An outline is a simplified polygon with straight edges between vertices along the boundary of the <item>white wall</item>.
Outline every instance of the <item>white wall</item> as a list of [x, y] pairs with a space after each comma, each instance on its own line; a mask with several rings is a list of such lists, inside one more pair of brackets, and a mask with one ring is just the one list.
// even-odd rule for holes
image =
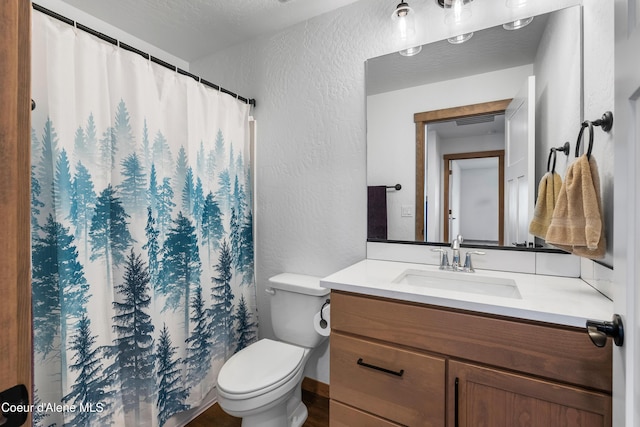
[[[599, 119], [606, 110], [613, 111], [615, 128], [614, 93], [614, 6], [612, 1], [585, 0], [584, 15], [584, 48], [585, 52], [584, 65], [584, 119], [592, 120]], [[603, 261], [609, 265], [613, 265], [613, 223], [614, 145], [613, 132], [607, 134], [597, 127], [595, 131], [594, 144], [592, 154], [597, 161], [601, 184], [601, 190], [605, 221], [605, 229], [607, 241], [606, 257]], [[586, 274], [593, 274], [595, 279], [593, 283], [598, 286], [599, 270], [592, 261], [583, 260], [583, 269]], [[608, 287], [609, 278], [605, 277], [603, 283]], [[606, 292], [609, 288], [600, 288]], [[571, 141], [574, 148], [576, 141]]]
[[433, 142], [426, 145], [426, 163], [427, 170], [433, 173], [432, 178], [428, 175], [426, 179], [426, 193], [425, 198], [427, 205], [425, 216], [427, 224], [425, 237], [426, 241], [437, 241], [442, 232], [442, 221], [440, 213], [442, 209], [442, 200], [440, 178], [442, 175], [441, 146], [437, 132], [432, 130], [427, 129], [426, 133], [428, 141]]
[[[451, 221], [449, 231], [449, 236], [443, 236], [444, 240], [451, 242], [453, 242], [456, 237], [461, 234], [459, 216], [456, 214], [461, 211], [462, 202], [460, 197], [454, 197], [457, 195], [461, 195], [462, 179], [462, 175], [460, 166], [458, 162], [453, 162], [451, 166], [451, 172], [452, 178], [450, 182], [450, 192], [455, 196], [450, 198], [451, 202], [450, 209], [456, 219]], [[442, 221], [448, 221], [448, 215], [442, 215]]]
[[[221, 84], [231, 90], [258, 99], [254, 113], [259, 125], [257, 152], [257, 251], [256, 274], [259, 292], [263, 290], [268, 277], [283, 271], [289, 271], [323, 276], [366, 257], [366, 156], [364, 60], [397, 50], [389, 17], [395, 5], [385, 0], [361, 0], [351, 5], [308, 21], [275, 35], [239, 45], [218, 54], [191, 63], [191, 72]], [[580, 3], [579, 0], [537, 0], [518, 10], [506, 9], [504, 0], [486, 0], [473, 2], [473, 18], [466, 28], [449, 29], [444, 26], [442, 12], [433, 1], [416, 1], [415, 7], [420, 13], [419, 43], [439, 40], [463, 31], [493, 26], [513, 18], [542, 13]], [[328, 351], [323, 347], [320, 359], [310, 360], [307, 375], [328, 383]], [[260, 292], [259, 300], [261, 336], [272, 336], [267, 298]], [[601, 0], [585, 0], [597, 4]]]
[[[536, 79], [536, 185], [545, 173], [550, 148], [562, 146], [565, 141], [569, 141], [572, 149], [570, 155], [557, 154], [556, 170], [562, 177], [568, 165], [574, 158], [575, 140], [580, 127], [582, 113], [580, 104], [582, 96], [580, 92], [581, 60], [580, 62], [581, 40], [580, 35], [571, 30], [577, 24], [570, 24], [566, 22], [579, 23], [581, 12], [577, 7], [560, 11], [550, 17], [545, 33], [542, 38], [534, 64], [534, 71]], [[562, 72], [558, 73], [559, 68]]]

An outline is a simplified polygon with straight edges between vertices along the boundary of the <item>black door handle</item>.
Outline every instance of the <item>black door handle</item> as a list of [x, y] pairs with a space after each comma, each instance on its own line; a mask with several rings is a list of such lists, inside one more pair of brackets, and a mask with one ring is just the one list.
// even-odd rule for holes
[[612, 321], [603, 321], [587, 320], [586, 325], [587, 331], [591, 340], [596, 347], [604, 347], [608, 337], [611, 337], [617, 346], [622, 346], [624, 342], [624, 333], [623, 322], [621, 316], [614, 313]]
[[17, 427], [21, 426], [26, 422], [29, 409], [29, 397], [27, 388], [21, 384], [6, 390], [0, 393], [0, 426], [5, 427]]

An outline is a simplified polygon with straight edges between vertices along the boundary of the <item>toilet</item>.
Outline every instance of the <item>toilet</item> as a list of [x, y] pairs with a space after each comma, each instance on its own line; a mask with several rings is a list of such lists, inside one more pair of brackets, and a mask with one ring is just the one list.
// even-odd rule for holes
[[218, 403], [225, 412], [233, 416], [242, 418], [242, 427], [301, 427], [307, 417], [308, 411], [301, 399], [301, 385], [305, 366], [313, 349], [327, 338], [315, 331], [313, 321], [314, 315], [320, 311], [327, 299], [330, 290], [320, 287], [319, 277], [288, 273], [283, 273], [269, 279], [269, 287], [265, 290], [271, 299], [270, 304], [271, 319], [274, 333], [278, 340], [262, 339], [246, 347], [234, 355], [222, 366], [217, 379]]

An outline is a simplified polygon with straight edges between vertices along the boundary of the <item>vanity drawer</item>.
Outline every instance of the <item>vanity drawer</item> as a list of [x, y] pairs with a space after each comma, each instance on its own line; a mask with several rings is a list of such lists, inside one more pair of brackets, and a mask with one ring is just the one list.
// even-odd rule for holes
[[330, 427], [402, 427], [401, 425], [375, 416], [352, 407], [343, 404], [333, 400], [330, 400]]
[[369, 341], [335, 332], [331, 333], [330, 358], [331, 362], [330, 399], [339, 401], [387, 419], [409, 426], [418, 426], [443, 427], [445, 422], [443, 409], [445, 404], [445, 359], [424, 354], [384, 344]]
[[471, 312], [336, 291], [332, 291], [331, 299], [332, 317], [332, 331], [340, 331], [425, 350], [436, 353], [530, 374], [554, 380], [591, 388], [610, 393], [612, 388], [612, 353], [610, 340], [604, 348], [595, 348], [585, 330], [526, 321]]

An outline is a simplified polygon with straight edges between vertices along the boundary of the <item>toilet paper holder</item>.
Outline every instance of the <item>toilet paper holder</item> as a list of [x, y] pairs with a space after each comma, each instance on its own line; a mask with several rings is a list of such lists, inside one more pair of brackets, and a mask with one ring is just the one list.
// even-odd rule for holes
[[324, 320], [323, 314], [323, 310], [325, 307], [326, 306], [330, 304], [330, 300], [328, 297], [325, 302], [322, 306], [320, 310], [320, 326], [322, 329], [326, 329], [328, 325], [328, 323], [325, 318]]

